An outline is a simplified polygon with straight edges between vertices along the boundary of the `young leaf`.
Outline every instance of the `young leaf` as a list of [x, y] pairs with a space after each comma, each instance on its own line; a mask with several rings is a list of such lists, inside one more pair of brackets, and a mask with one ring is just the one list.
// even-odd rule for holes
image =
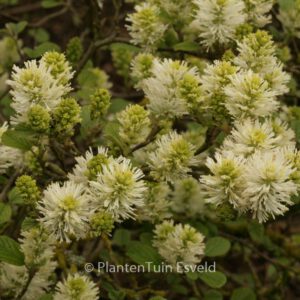
[[24, 254], [21, 252], [19, 244], [15, 241], [7, 236], [2, 235], [4, 236], [0, 236], [0, 261], [3, 261], [7, 263], [15, 265], [20, 266], [24, 265]]
[[255, 300], [257, 299], [255, 293], [252, 289], [246, 287], [242, 287], [234, 290], [231, 296], [230, 300]]
[[142, 265], [148, 265], [145, 263], [150, 262], [154, 264], [157, 264], [162, 260], [157, 252], [152, 246], [143, 244], [142, 242], [135, 241], [130, 243], [127, 250], [127, 254], [134, 262], [139, 264]]
[[15, 148], [26, 151], [30, 150], [35, 143], [35, 141], [33, 137], [30, 133], [23, 131], [11, 130], [7, 130], [2, 136], [2, 144], [10, 147]]
[[2, 203], [0, 203], [0, 225], [6, 223], [11, 219], [12, 211], [10, 205]]
[[201, 273], [199, 274], [199, 278], [205, 283], [212, 288], [220, 288], [225, 284], [227, 280], [226, 275], [221, 272], [218, 271], [214, 272], [209, 272]]
[[204, 294], [204, 300], [222, 300], [223, 298], [223, 296], [219, 291], [215, 290], [210, 290]]
[[222, 237], [214, 237], [212, 238], [211, 238], [207, 241], [205, 251], [205, 255], [209, 257], [221, 256], [226, 255], [226, 254], [229, 250], [231, 246], [230, 241]]
[[173, 46], [173, 49], [176, 51], [180, 51], [195, 52], [199, 51], [200, 47], [198, 43], [188, 41], [184, 41], [186, 42], [179, 43]]

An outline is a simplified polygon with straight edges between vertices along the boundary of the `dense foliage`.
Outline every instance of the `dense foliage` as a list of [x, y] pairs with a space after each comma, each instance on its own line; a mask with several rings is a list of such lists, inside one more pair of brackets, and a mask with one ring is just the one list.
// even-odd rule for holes
[[0, 299], [47, 300], [145, 299], [154, 300], [196, 299], [215, 300], [300, 299], [300, 223], [300, 152], [298, 148], [300, 141], [299, 77], [300, 67], [300, 0], [155, 0], [0, 0]]

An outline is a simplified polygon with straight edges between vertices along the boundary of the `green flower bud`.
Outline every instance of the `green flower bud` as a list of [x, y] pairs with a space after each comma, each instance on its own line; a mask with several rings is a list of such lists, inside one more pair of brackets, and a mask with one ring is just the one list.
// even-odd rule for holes
[[154, 57], [152, 54], [148, 53], [139, 53], [134, 59], [132, 63], [132, 73], [131, 75], [137, 89], [142, 88], [142, 80], [149, 78], [152, 74], [151, 70], [152, 68]]
[[74, 133], [74, 128], [76, 124], [81, 122], [80, 113], [81, 113], [81, 109], [79, 105], [74, 98], [64, 98], [60, 103], [55, 109], [53, 113], [54, 132], [60, 135], [67, 136], [72, 136]]
[[50, 124], [51, 119], [50, 115], [47, 110], [40, 105], [36, 105], [31, 107], [28, 113], [28, 121], [32, 129], [38, 132], [42, 133], [48, 131]]
[[122, 111], [118, 114], [117, 118], [120, 124], [119, 133], [120, 136], [126, 144], [134, 145], [142, 142], [146, 139], [150, 132], [150, 126], [151, 122], [149, 118], [149, 112], [139, 105], [129, 105], [126, 109]]
[[199, 82], [198, 77], [194, 76], [190, 74], [186, 73], [180, 81], [179, 84], [179, 89], [180, 95], [182, 99], [185, 99], [188, 108], [191, 113], [197, 113], [200, 104], [203, 100], [202, 90]]
[[232, 50], [230, 49], [229, 49], [225, 51], [222, 57], [222, 60], [225, 61], [229, 61], [229, 62], [233, 60], [235, 57], [235, 56]]
[[226, 202], [227, 203], [222, 203], [221, 205], [217, 206], [216, 211], [217, 215], [221, 220], [226, 221], [234, 220], [237, 216], [237, 212], [230, 203]]
[[89, 179], [90, 180], [94, 180], [96, 179], [98, 174], [102, 172], [103, 166], [104, 164], [105, 166], [108, 162], [108, 159], [106, 155], [99, 153], [90, 160], [87, 164], [87, 169], [88, 174], [87, 175]]
[[111, 213], [102, 211], [96, 213], [91, 217], [90, 222], [91, 231], [90, 232], [91, 236], [94, 237], [100, 236], [102, 234], [108, 234], [113, 230], [114, 226], [114, 219]]
[[73, 74], [71, 70], [71, 67], [64, 54], [56, 52], [57, 51], [49, 51], [51, 52], [46, 52], [43, 56], [40, 63], [44, 63], [50, 70], [51, 74], [55, 79], [59, 80], [59, 83], [63, 85], [67, 85], [70, 80], [73, 76]]
[[237, 27], [235, 35], [236, 35], [236, 39], [240, 41], [246, 36], [254, 31], [252, 30], [254, 29], [252, 25], [248, 23], [244, 23], [246, 24], [242, 24]]
[[128, 83], [129, 76], [130, 72], [130, 66], [136, 51], [134, 47], [124, 44], [117, 43], [112, 45], [111, 49], [112, 59], [118, 75], [119, 75], [124, 78], [126, 83]]
[[289, 47], [287, 46], [284, 47], [276, 48], [276, 54], [279, 59], [284, 63], [285, 63], [291, 60], [292, 59], [292, 55]]
[[31, 151], [27, 151], [25, 154], [25, 165], [28, 170], [33, 174], [36, 176], [38, 176], [43, 173], [42, 172], [43, 170], [38, 158], [39, 156], [39, 149], [36, 147], [32, 147]]
[[93, 119], [102, 118], [107, 112], [110, 105], [111, 96], [108, 90], [100, 88], [95, 91], [90, 97], [91, 113], [91, 118]]
[[67, 60], [73, 64], [76, 64], [80, 59], [83, 53], [83, 47], [81, 41], [79, 37], [72, 37], [74, 38], [70, 39], [67, 45], [66, 52], [66, 56]]
[[21, 195], [26, 205], [35, 205], [40, 198], [40, 191], [38, 187], [37, 188], [36, 180], [34, 180], [31, 176], [25, 175], [21, 175], [23, 176], [18, 177], [16, 181], [16, 187], [18, 191]]

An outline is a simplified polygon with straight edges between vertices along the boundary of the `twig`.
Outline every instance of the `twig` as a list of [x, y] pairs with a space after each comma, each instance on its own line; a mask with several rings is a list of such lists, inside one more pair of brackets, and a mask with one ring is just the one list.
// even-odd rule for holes
[[66, 5], [60, 10], [48, 15], [36, 22], [30, 24], [30, 27], [39, 27], [46, 23], [50, 20], [57, 17], [62, 15], [66, 13], [69, 9], [70, 8]]
[[4, 201], [6, 199], [6, 195], [9, 189], [10, 189], [14, 182], [16, 178], [17, 178], [21, 171], [19, 170], [17, 171], [15, 171], [15, 172], [9, 179], [5, 186], [2, 190], [1, 194], [0, 195], [0, 201]]
[[16, 298], [14, 299], [18, 299], [22, 300], [22, 299], [26, 292], [33, 278], [36, 273], [36, 270], [32, 269], [28, 271], [29, 275], [25, 285], [24, 286], [20, 294], [16, 296]]
[[299, 269], [292, 267], [286, 265], [277, 260], [270, 257], [264, 253], [260, 251], [254, 246], [246, 240], [234, 236], [230, 234], [226, 233], [223, 232], [222, 235], [226, 237], [236, 241], [242, 244], [246, 247], [250, 249], [255, 252], [255, 253], [271, 263], [289, 271], [291, 271], [297, 274], [300, 274], [300, 269]]
[[148, 136], [145, 141], [133, 147], [129, 153], [127, 154], [130, 154], [146, 146], [154, 140], [156, 136], [162, 129], [162, 128], [155, 125], [152, 130]]
[[73, 78], [73, 81], [75, 81], [78, 76], [85, 65], [90, 58], [97, 49], [111, 43], [114, 39], [115, 37], [115, 33], [112, 33], [112, 34], [102, 40], [97, 41], [95, 42], [91, 42], [84, 55], [78, 64], [78, 66], [76, 70], [76, 72]]

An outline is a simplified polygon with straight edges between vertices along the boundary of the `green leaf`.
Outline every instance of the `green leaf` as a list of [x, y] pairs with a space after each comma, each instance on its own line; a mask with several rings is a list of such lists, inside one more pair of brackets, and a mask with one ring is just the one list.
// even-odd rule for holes
[[60, 47], [57, 44], [50, 42], [47, 41], [37, 46], [33, 49], [29, 48], [24, 48], [24, 51], [27, 56], [31, 58], [37, 58], [41, 56], [46, 52], [51, 51], [60, 51]]
[[121, 149], [123, 150], [127, 147], [126, 146], [122, 141], [119, 135], [119, 123], [115, 122], [108, 122], [105, 127], [104, 130], [104, 138], [108, 141], [110, 141]]
[[59, 6], [63, 4], [64, 3], [60, 0], [43, 0], [41, 3], [42, 7], [45, 8], [51, 8]]
[[204, 300], [222, 300], [223, 298], [223, 296], [219, 291], [215, 290], [210, 290], [204, 294]]
[[231, 245], [230, 241], [222, 237], [214, 237], [207, 240], [205, 251], [205, 255], [209, 257], [221, 256], [226, 255], [226, 254], [229, 250], [231, 246]]
[[31, 132], [27, 131], [7, 130], [2, 136], [2, 141], [1, 139], [2, 144], [3, 144], [10, 147], [20, 149], [26, 151], [30, 150], [35, 143], [36, 142], [34, 137]]
[[15, 241], [7, 236], [2, 235], [4, 236], [0, 236], [0, 261], [3, 261], [7, 263], [15, 265], [20, 266], [24, 265], [24, 254], [21, 252], [19, 244]]
[[22, 22], [14, 23], [7, 23], [6, 26], [7, 29], [11, 35], [17, 35], [23, 32], [25, 29], [28, 23], [27, 21], [20, 21]]
[[199, 278], [205, 283], [209, 286], [213, 288], [220, 288], [225, 284], [227, 280], [226, 275], [221, 272], [218, 271], [214, 272], [209, 272], [199, 273]]
[[53, 295], [51, 294], [44, 294], [43, 296], [39, 297], [39, 299], [37, 300], [52, 300], [53, 299]]
[[256, 222], [250, 222], [252, 223], [248, 224], [248, 231], [251, 238], [254, 242], [259, 243], [263, 243], [264, 241], [265, 236], [264, 231], [264, 227], [263, 225]]
[[32, 228], [37, 226], [38, 224], [38, 222], [36, 220], [29, 217], [26, 217], [22, 223], [21, 227], [22, 229], [22, 230], [26, 231]]
[[246, 287], [242, 287], [234, 290], [231, 296], [230, 300], [255, 300], [257, 299], [255, 293], [252, 289]]
[[200, 47], [198, 43], [193, 42], [189, 41], [185, 41], [177, 44], [173, 46], [173, 49], [176, 51], [183, 51], [192, 52], [196, 52], [200, 50]]
[[116, 113], [120, 111], [125, 109], [128, 104], [130, 104], [130, 102], [124, 99], [120, 98], [115, 98], [113, 99], [112, 99], [110, 107], [108, 111], [108, 113], [112, 113], [110, 114]]
[[295, 0], [278, 0], [278, 3], [281, 9], [284, 10], [288, 10], [294, 7], [295, 7]]
[[37, 29], [32, 29], [29, 31], [29, 35], [33, 37], [38, 44], [40, 44], [49, 41], [50, 36], [48, 32], [43, 28], [35, 28]]
[[196, 272], [187, 272], [186, 275], [190, 280], [194, 281], [198, 279], [198, 273]]
[[8, 198], [10, 203], [13, 204], [23, 204], [24, 202], [22, 195], [21, 195], [16, 187], [12, 188], [8, 194]]
[[0, 202], [0, 224], [2, 224], [6, 223], [11, 219], [12, 211], [10, 205], [6, 204]]
[[125, 246], [129, 244], [131, 240], [131, 235], [130, 231], [123, 229], [117, 229], [114, 233], [113, 239], [113, 243], [120, 246]]
[[[134, 241], [129, 244], [127, 250], [127, 256], [128, 256], [136, 263], [140, 265], [150, 266], [158, 264], [162, 261], [159, 255], [156, 250], [152, 246], [141, 243], [143, 242]], [[147, 262], [151, 263], [151, 265], [147, 264]]]
[[166, 298], [159, 296], [155, 296], [153, 297], [152, 297], [148, 300], [168, 300]]
[[300, 140], [300, 120], [295, 119], [297, 120], [292, 120], [291, 123], [291, 127], [294, 131], [296, 136], [296, 140], [299, 144]]

